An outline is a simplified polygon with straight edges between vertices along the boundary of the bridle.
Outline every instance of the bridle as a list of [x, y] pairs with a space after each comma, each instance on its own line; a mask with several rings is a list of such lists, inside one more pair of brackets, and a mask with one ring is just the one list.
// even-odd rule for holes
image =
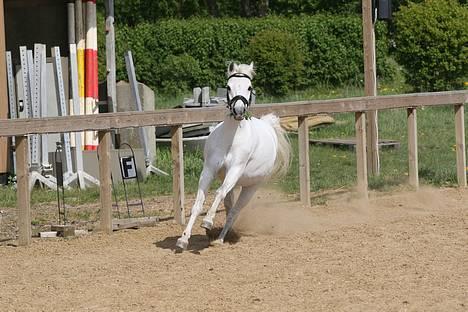
[[[233, 113], [233, 106], [238, 100], [242, 101], [247, 108], [253, 103], [251, 102], [255, 102], [255, 92], [254, 90], [250, 85], [249, 90], [250, 92], [249, 99], [247, 99], [242, 95], [237, 95], [232, 98], [231, 99], [229, 93], [230, 89], [228, 85], [227, 87], [227, 97], [226, 95], [227, 101], [227, 106], [232, 113]], [[247, 75], [242, 73], [236, 73], [231, 75], [230, 75], [227, 80], [228, 81], [232, 78], [236, 77], [237, 78], [246, 78], [250, 80], [251, 82], [251, 77]]]

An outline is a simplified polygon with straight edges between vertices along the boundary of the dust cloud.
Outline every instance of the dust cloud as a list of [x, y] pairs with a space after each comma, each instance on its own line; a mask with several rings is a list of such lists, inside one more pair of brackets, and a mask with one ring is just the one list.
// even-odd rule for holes
[[[251, 203], [241, 212], [234, 228], [239, 234], [248, 235], [262, 234], [267, 235], [275, 234], [279, 235], [330, 230], [345, 226], [352, 226], [360, 224], [374, 224], [382, 219], [397, 219], [408, 214], [428, 214], [448, 204], [446, 194], [439, 189], [426, 186], [416, 191], [400, 190], [382, 193], [376, 192], [369, 192], [369, 199], [360, 198], [357, 194], [349, 191], [334, 191], [324, 195], [320, 194], [313, 198], [311, 207], [307, 207], [301, 204], [298, 198], [273, 189], [261, 189]], [[319, 203], [314, 203], [319, 196]], [[453, 202], [460, 198], [453, 198]]]

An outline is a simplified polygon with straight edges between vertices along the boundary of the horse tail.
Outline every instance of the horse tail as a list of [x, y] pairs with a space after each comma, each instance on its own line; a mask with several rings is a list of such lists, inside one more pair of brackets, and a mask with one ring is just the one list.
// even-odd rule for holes
[[285, 175], [288, 171], [291, 161], [291, 157], [292, 151], [290, 141], [286, 131], [281, 127], [280, 122], [280, 118], [273, 114], [269, 114], [261, 117], [261, 119], [271, 125], [276, 133], [278, 145], [276, 157], [272, 173], [273, 176], [281, 177]]

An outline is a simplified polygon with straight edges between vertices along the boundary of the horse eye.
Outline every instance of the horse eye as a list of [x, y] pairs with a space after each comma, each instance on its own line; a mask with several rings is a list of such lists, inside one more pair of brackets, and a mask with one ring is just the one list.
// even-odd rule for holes
[[226, 87], [227, 91], [231, 91], [231, 89], [229, 85], [227, 86]]
[[249, 86], [248, 91], [252, 91], [252, 86]]

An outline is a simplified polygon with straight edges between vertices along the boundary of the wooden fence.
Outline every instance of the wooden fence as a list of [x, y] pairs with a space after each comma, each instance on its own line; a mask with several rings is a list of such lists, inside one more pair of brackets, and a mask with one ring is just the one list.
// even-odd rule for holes
[[[31, 238], [29, 173], [27, 134], [36, 134], [75, 132], [90, 130], [99, 131], [99, 160], [101, 215], [100, 214], [101, 231], [112, 233], [111, 169], [110, 161], [111, 131], [115, 129], [149, 126], [171, 126], [171, 148], [173, 164], [173, 190], [175, 218], [182, 225], [185, 221], [184, 202], [182, 124], [217, 122], [223, 120], [227, 112], [224, 107], [207, 108], [173, 109], [150, 112], [123, 112], [92, 115], [6, 120], [0, 120], [0, 137], [16, 137], [17, 191], [18, 224], [19, 230], [19, 245], [29, 245]], [[458, 185], [462, 187], [467, 186], [464, 117], [464, 105], [468, 100], [468, 91], [453, 91], [399, 95], [296, 102], [258, 105], [252, 108], [253, 115], [258, 116], [269, 113], [273, 113], [280, 117], [298, 116], [300, 187], [300, 199], [305, 204], [310, 206], [309, 133], [305, 119], [309, 115], [321, 113], [355, 112], [357, 182], [358, 190], [367, 198], [366, 129], [365, 111], [402, 108], [407, 109], [408, 137], [409, 183], [418, 188], [418, 159], [416, 111], [418, 107], [426, 106], [453, 105], [455, 110], [455, 124]]]

